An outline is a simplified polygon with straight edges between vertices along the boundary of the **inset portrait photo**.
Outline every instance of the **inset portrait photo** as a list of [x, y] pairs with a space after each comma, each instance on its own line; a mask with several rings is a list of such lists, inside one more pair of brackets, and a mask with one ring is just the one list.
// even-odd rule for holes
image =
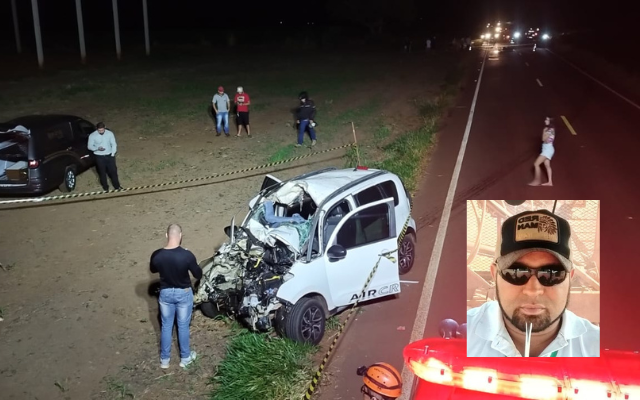
[[600, 202], [596, 200], [467, 200], [467, 357], [600, 357]]

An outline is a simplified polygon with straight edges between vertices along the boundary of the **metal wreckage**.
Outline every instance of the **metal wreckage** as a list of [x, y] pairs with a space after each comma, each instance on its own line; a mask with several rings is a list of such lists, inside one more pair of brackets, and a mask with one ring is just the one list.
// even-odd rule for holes
[[235, 218], [225, 231], [230, 240], [222, 245], [213, 256], [199, 263], [204, 272], [194, 299], [194, 304], [198, 304], [205, 315], [212, 318], [221, 315], [233, 316], [255, 331], [267, 331], [273, 327], [278, 328], [280, 334], [286, 335], [281, 325], [273, 324], [273, 318], [284, 322], [286, 308], [290, 308], [293, 304], [285, 304], [275, 296], [283, 283], [293, 278], [289, 271], [296, 261], [302, 257], [302, 250], [307, 243], [317, 206], [305, 190], [304, 182], [294, 181], [281, 185], [279, 180], [268, 175], [263, 184], [261, 194], [250, 203], [251, 210], [240, 227], [234, 225]]
[[[386, 171], [328, 168], [283, 181], [267, 175], [260, 192], [249, 204], [250, 210], [240, 227], [234, 225], [235, 218], [225, 231], [229, 239], [209, 258], [199, 263], [204, 272], [193, 300], [206, 316], [213, 318], [219, 315], [232, 316], [255, 331], [267, 331], [273, 328], [281, 335], [296, 341], [318, 344], [324, 335], [326, 318], [342, 311], [361, 296], [370, 299], [399, 294], [399, 263], [384, 258], [366, 293], [361, 293], [362, 286], [381, 252], [397, 248], [397, 232], [402, 229], [401, 221], [411, 218], [409, 233], [400, 249], [400, 273], [405, 273], [412, 267], [415, 247], [415, 222], [410, 216], [410, 204], [402, 183], [397, 176]], [[357, 205], [352, 196], [378, 189], [380, 199]], [[353, 244], [366, 235], [377, 237], [370, 245], [364, 238], [363, 245]]]

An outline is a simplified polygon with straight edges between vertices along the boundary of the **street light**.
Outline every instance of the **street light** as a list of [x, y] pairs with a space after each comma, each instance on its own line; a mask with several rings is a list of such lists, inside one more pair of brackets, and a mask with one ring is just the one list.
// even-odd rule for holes
[[515, 32], [513, 36], [513, 37], [517, 39], [518, 38], [519, 38], [521, 34], [519, 33], [521, 32]]

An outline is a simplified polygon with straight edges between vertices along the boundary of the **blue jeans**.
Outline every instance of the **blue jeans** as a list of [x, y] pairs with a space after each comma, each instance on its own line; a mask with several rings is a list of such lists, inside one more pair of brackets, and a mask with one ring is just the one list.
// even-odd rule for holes
[[316, 140], [316, 134], [314, 129], [310, 124], [310, 120], [306, 119], [307, 120], [301, 120], [299, 125], [298, 138], [298, 144], [302, 145], [303, 143], [304, 138], [304, 134], [307, 128], [308, 127], [311, 140]]
[[225, 134], [229, 134], [229, 113], [227, 112], [218, 112], [216, 115], [216, 123], [217, 121], [216, 127], [217, 133], [221, 133], [222, 125], [224, 119], [224, 130]]
[[189, 328], [191, 320], [193, 305], [193, 293], [191, 288], [186, 289], [172, 288], [165, 288], [160, 291], [159, 302], [162, 323], [161, 334], [161, 360], [169, 360], [170, 358], [174, 320], [177, 313], [178, 338], [181, 360], [190, 357]]

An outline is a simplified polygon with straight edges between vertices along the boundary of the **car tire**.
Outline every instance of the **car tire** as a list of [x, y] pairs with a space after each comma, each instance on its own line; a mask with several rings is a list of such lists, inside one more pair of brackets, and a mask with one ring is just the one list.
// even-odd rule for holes
[[284, 332], [286, 337], [297, 342], [318, 345], [324, 336], [326, 318], [323, 305], [317, 298], [302, 298], [291, 308], [291, 312], [284, 317]]
[[203, 315], [204, 314], [206, 317], [211, 318], [215, 318], [223, 314], [217, 307], [214, 303], [210, 302], [204, 302], [200, 304], [200, 309]]
[[414, 233], [406, 233], [399, 247], [398, 252], [398, 263], [399, 275], [403, 275], [409, 272], [412, 268], [415, 262], [416, 239]]
[[63, 192], [70, 192], [74, 190], [76, 186], [77, 182], [77, 177], [75, 167], [71, 166], [67, 166], [65, 170], [63, 181], [59, 188]]

